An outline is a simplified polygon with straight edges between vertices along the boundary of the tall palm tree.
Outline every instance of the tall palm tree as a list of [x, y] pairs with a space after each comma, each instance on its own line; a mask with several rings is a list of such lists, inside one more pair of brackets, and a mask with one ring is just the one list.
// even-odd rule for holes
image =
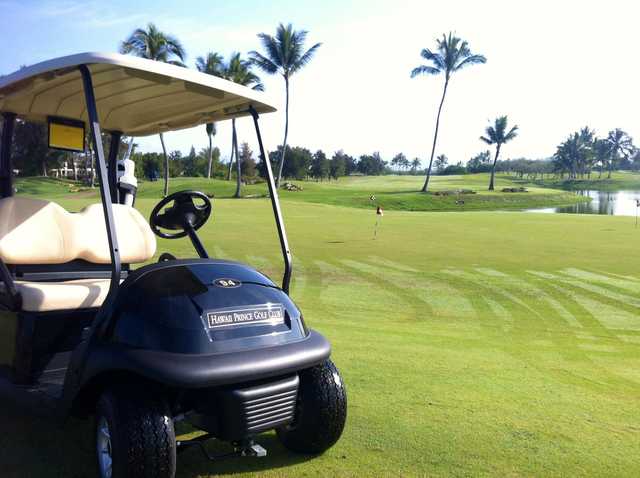
[[[201, 72], [217, 76], [221, 76], [220, 73], [223, 67], [223, 59], [221, 55], [217, 53], [210, 52], [204, 57], [198, 57], [196, 60], [196, 68]], [[214, 123], [206, 123], [206, 132], [209, 140], [208, 159], [207, 178], [210, 178], [212, 173], [212, 161], [213, 155], [212, 142], [212, 138], [217, 133], [216, 128]]]
[[[216, 53], [208, 53], [206, 57], [199, 57], [197, 60], [197, 66], [200, 71], [214, 75], [253, 89], [259, 91], [264, 91], [264, 86], [259, 77], [251, 71], [252, 62], [242, 58], [240, 53], [235, 52], [231, 54], [227, 63], [225, 63], [223, 57]], [[234, 117], [232, 120], [232, 147], [229, 165], [228, 179], [230, 179], [232, 164], [235, 155], [237, 175], [236, 191], [233, 197], [240, 197], [241, 191], [241, 167], [238, 149], [236, 122]]]
[[469, 65], [486, 63], [486, 59], [483, 55], [473, 54], [470, 50], [467, 42], [453, 35], [450, 31], [448, 35], [443, 34], [442, 39], [437, 40], [437, 47], [435, 52], [425, 48], [421, 52], [421, 57], [431, 63], [428, 65], [421, 65], [413, 69], [411, 73], [412, 78], [423, 74], [432, 75], [438, 75], [443, 73], [445, 78], [443, 91], [437, 114], [431, 154], [425, 182], [421, 192], [426, 192], [428, 188], [437, 140], [441, 113], [447, 90], [452, 74]]
[[213, 149], [212, 148], [212, 138], [216, 135], [217, 131], [215, 123], [211, 122], [206, 124], [206, 131], [208, 138], [209, 143], [208, 152], [208, 161], [207, 174], [207, 178], [211, 178], [212, 172]]
[[627, 158], [632, 155], [635, 149], [631, 138], [627, 133], [617, 127], [616, 129], [609, 132], [607, 139], [607, 141], [610, 145], [611, 155], [609, 162], [608, 173], [608, 178], [611, 178], [612, 169], [617, 161], [622, 158]]
[[289, 121], [289, 84], [291, 76], [307, 65], [322, 43], [317, 43], [305, 51], [304, 44], [308, 32], [303, 30], [295, 31], [290, 23], [285, 27], [282, 23], [277, 27], [275, 37], [261, 32], [258, 36], [267, 55], [264, 55], [256, 51], [249, 52], [252, 62], [268, 74], [279, 74], [283, 76], [285, 83], [285, 125], [284, 136], [276, 183], [277, 188], [280, 184], [285, 158]]
[[[148, 59], [167, 63], [179, 66], [185, 66], [183, 62], [186, 56], [186, 51], [178, 39], [159, 30], [153, 23], [149, 23], [146, 30], [143, 28], [138, 28], [124, 41], [120, 44], [120, 52], [124, 54], [129, 54]], [[164, 161], [164, 196], [168, 196], [169, 174], [169, 163], [164, 140], [163, 133], [159, 134], [163, 151]]]
[[492, 167], [489, 186], [490, 191], [494, 191], [494, 185], [495, 169], [502, 145], [513, 139], [517, 136], [518, 126], [514, 126], [507, 132], [507, 116], [501, 116], [496, 119], [493, 125], [488, 126], [485, 130], [485, 136], [480, 137], [481, 140], [490, 145], [496, 144], [496, 151]]

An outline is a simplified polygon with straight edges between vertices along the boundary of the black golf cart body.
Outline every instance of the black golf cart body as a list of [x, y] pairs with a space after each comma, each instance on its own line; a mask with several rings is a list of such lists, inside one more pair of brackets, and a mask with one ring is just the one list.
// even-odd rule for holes
[[[165, 396], [174, 417], [187, 413], [191, 422], [219, 439], [242, 440], [259, 432], [291, 423], [294, 418], [300, 371], [322, 364], [330, 355], [330, 345], [321, 335], [306, 328], [300, 312], [288, 296], [291, 273], [291, 259], [274, 180], [258, 127], [259, 115], [276, 109], [259, 93], [218, 78], [174, 66], [123, 55], [87, 53], [46, 61], [0, 79], [0, 111], [3, 119], [0, 166], [0, 394], [45, 415], [64, 418], [71, 414], [91, 414], [103, 390], [116, 384], [149, 386]], [[124, 204], [115, 166], [121, 137], [154, 134], [242, 116], [253, 116], [285, 266], [283, 283], [280, 287], [260, 272], [240, 263], [209, 258], [193, 227], [187, 224], [183, 236], [189, 236], [201, 257], [194, 259], [172, 259], [132, 268], [130, 264], [150, 262], [156, 251], [155, 237], [138, 211]], [[95, 156], [102, 203], [90, 206], [76, 214], [48, 201], [13, 196], [11, 146], [14, 123], [21, 120], [45, 122], [55, 118], [87, 124]], [[109, 158], [104, 157], [101, 134], [110, 134]]]

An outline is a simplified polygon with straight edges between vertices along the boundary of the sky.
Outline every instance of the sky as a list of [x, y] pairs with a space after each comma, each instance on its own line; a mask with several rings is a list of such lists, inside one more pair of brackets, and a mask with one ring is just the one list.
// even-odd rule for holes
[[[462, 0], [450, 2], [356, 0], [290, 1], [286, 0], [184, 1], [0, 0], [0, 73], [7, 74], [24, 65], [83, 51], [113, 52], [134, 29], [153, 21], [160, 29], [179, 38], [187, 50], [187, 65], [193, 68], [197, 57], [213, 51], [225, 54], [261, 49], [256, 33], [273, 33], [280, 21], [308, 31], [307, 45], [323, 42], [313, 61], [292, 78], [289, 143], [330, 154], [341, 149], [354, 156], [379, 151], [387, 161], [398, 153], [427, 162], [444, 78], [437, 76], [410, 77], [411, 70], [422, 63], [421, 48], [434, 49], [438, 37], [449, 30], [468, 41], [472, 51], [487, 56], [487, 64], [470, 67], [452, 76], [443, 110], [437, 154], [446, 154], [450, 163], [463, 162], [487, 148], [479, 139], [488, 123], [501, 114], [520, 127], [520, 136], [503, 148], [505, 157], [547, 158], [553, 154], [557, 145], [574, 130], [588, 125], [601, 135], [620, 127], [640, 141], [640, 73], [637, 32], [640, 2], [619, 0], [538, 0], [534, 1]], [[284, 128], [284, 85], [282, 77], [261, 74], [268, 95], [283, 107], [276, 113], [261, 117], [266, 146], [272, 151], [281, 142]], [[168, 149], [188, 152], [192, 145], [198, 150], [208, 145], [204, 127], [165, 134]], [[224, 158], [230, 154], [231, 134], [229, 125], [221, 123], [215, 141]], [[256, 147], [251, 123], [245, 118], [238, 123], [239, 139]], [[138, 139], [139, 151], [161, 151], [157, 135]]]

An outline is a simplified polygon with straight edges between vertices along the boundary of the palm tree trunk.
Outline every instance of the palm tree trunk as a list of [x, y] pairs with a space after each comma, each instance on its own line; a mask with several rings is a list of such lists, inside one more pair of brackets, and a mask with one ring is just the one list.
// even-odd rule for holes
[[496, 152], [491, 172], [489, 188], [488, 187], [489, 192], [494, 190], [494, 184], [495, 170], [500, 151], [500, 145], [499, 143], [496, 147]]
[[232, 120], [233, 138], [233, 145], [235, 153], [236, 161], [236, 169], [237, 175], [236, 190], [233, 198], [241, 198], [241, 164], [240, 157], [238, 151], [238, 147], [237, 134], [235, 124], [235, 120]]
[[76, 161], [76, 157], [75, 153], [72, 153], [71, 156], [71, 162], [73, 171], [74, 181], [77, 181], [78, 179]]
[[235, 119], [232, 119], [232, 145], [231, 152], [228, 169], [227, 181], [230, 181], [234, 156], [235, 151], [234, 147], [235, 127]]
[[428, 187], [431, 174], [432, 166], [433, 161], [435, 152], [439, 127], [440, 117], [448, 86], [448, 79], [446, 79], [444, 85], [443, 92], [437, 115], [434, 135], [431, 154], [425, 182], [422, 188], [421, 192], [427, 192]]
[[278, 169], [278, 174], [276, 184], [276, 188], [279, 188], [281, 180], [282, 174], [285, 158], [287, 142], [288, 131], [289, 115], [289, 80], [287, 76], [285, 76], [285, 88], [286, 92], [285, 111], [285, 128], [284, 137], [281, 155], [280, 162]]
[[90, 185], [92, 188], [95, 187], [95, 180], [96, 176], [95, 171], [95, 158], [94, 153], [92, 148], [90, 151], [91, 177], [90, 178]]
[[164, 161], [164, 184], [163, 197], [167, 197], [169, 190], [169, 162], [163, 137], [163, 133], [160, 133], [159, 135], [163, 151]]
[[209, 142], [208, 159], [207, 178], [211, 179], [212, 167], [212, 135], [208, 135]]

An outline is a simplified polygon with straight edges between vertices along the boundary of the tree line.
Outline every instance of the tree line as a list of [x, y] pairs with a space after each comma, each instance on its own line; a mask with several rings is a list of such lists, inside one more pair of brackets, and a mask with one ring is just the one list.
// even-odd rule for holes
[[597, 171], [600, 178], [605, 170], [610, 179], [612, 171], [616, 169], [640, 169], [640, 155], [633, 143], [633, 139], [622, 129], [617, 128], [609, 132], [605, 137], [599, 138], [594, 131], [588, 127], [584, 127], [579, 131], [572, 133], [559, 145], [552, 159], [554, 172], [559, 173], [562, 177], [566, 176], [570, 179], [580, 179], [586, 177], [590, 177], [593, 171]]

